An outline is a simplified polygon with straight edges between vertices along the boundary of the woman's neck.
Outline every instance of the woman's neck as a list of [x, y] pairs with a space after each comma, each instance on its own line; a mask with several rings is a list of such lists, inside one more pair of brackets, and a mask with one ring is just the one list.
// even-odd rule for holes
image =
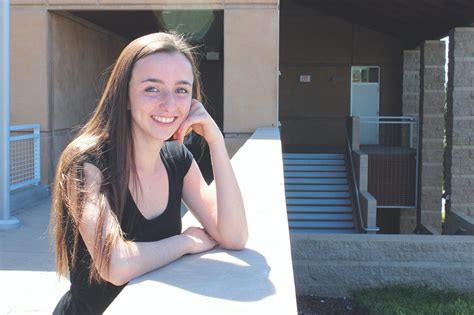
[[158, 171], [161, 161], [160, 155], [160, 151], [164, 143], [163, 141], [146, 141], [143, 139], [137, 139], [137, 137], [134, 137], [134, 160], [136, 168], [138, 172], [146, 172], [150, 174]]

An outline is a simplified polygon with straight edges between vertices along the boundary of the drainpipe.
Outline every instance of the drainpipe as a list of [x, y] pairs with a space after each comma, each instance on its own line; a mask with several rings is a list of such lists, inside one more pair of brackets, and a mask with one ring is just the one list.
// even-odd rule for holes
[[20, 227], [20, 221], [16, 218], [10, 215], [10, 126], [10, 73], [9, 69], [10, 63], [10, 47], [9, 42], [10, 38], [10, 20], [9, 16], [10, 4], [10, 0], [3, 0], [0, 7], [0, 21], [1, 25], [0, 30], [0, 115], [0, 208], [0, 230], [12, 229]]

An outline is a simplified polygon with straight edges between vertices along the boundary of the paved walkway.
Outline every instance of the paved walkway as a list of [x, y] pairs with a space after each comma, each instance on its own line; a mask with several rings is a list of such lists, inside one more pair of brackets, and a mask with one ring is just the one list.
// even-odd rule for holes
[[21, 220], [21, 228], [14, 230], [0, 231], [0, 315], [7, 314], [51, 314], [58, 300], [69, 287], [69, 282], [65, 279], [59, 280], [54, 271], [54, 256], [48, 232], [51, 199], [46, 199], [30, 207], [15, 212], [14, 216]]

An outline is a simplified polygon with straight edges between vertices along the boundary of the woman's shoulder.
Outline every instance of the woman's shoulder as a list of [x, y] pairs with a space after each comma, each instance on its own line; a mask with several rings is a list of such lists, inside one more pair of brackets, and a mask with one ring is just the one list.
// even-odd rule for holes
[[179, 142], [177, 141], [168, 141], [166, 142], [165, 142], [162, 148], [162, 154], [163, 154], [165, 158], [180, 160], [185, 160], [190, 154], [192, 157], [191, 153], [184, 144], [177, 143]]
[[192, 164], [193, 156], [192, 154], [184, 144], [180, 144], [176, 141], [168, 141], [163, 145], [161, 153], [164, 160], [169, 164], [177, 166], [181, 169], [183, 169], [183, 174], [186, 174], [191, 164]]

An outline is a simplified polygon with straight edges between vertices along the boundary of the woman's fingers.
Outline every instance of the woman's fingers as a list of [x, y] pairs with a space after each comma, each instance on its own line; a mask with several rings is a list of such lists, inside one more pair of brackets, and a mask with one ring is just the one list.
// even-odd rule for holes
[[206, 251], [211, 249], [218, 245], [218, 244], [204, 229], [195, 227], [190, 227], [181, 234], [183, 234], [189, 236], [193, 241], [193, 248], [191, 252], [192, 253], [198, 253]]
[[208, 143], [213, 140], [218, 138], [221, 134], [219, 129], [214, 121], [200, 102], [193, 99], [188, 117], [181, 125], [178, 129], [176, 133], [177, 134], [176, 138], [180, 143], [184, 143], [184, 138], [188, 130], [192, 128], [195, 132], [204, 138]]

